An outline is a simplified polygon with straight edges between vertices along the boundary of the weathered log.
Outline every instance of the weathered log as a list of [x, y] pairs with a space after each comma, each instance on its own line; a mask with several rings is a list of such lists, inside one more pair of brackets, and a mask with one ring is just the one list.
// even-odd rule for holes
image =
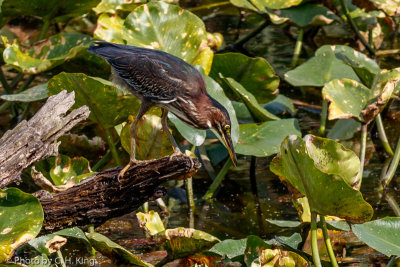
[[67, 114], [68, 111], [74, 103], [74, 92], [68, 93], [63, 91], [58, 94], [50, 97], [40, 110], [28, 121], [23, 121], [17, 125], [14, 129], [7, 131], [0, 140], [0, 188], [4, 187], [12, 183], [20, 180], [20, 175], [23, 170], [36, 162], [48, 157], [58, 155], [58, 150], [59, 142], [55, 142], [58, 138], [66, 133], [70, 130], [78, 123], [88, 117], [90, 112], [87, 106], [83, 106], [74, 110]]
[[45, 217], [44, 226], [45, 230], [51, 230], [60, 229], [76, 225], [100, 224], [108, 219], [134, 211], [146, 201], [162, 197], [165, 193], [165, 189], [159, 185], [167, 180], [178, 179], [182, 179], [192, 175], [199, 169], [201, 165], [198, 160], [182, 154], [171, 157], [164, 157], [160, 159], [150, 161], [142, 162], [130, 168], [123, 177], [117, 178], [121, 168], [114, 168], [87, 178], [65, 191], [60, 192], [53, 195], [47, 194], [38, 196], [43, 208]]

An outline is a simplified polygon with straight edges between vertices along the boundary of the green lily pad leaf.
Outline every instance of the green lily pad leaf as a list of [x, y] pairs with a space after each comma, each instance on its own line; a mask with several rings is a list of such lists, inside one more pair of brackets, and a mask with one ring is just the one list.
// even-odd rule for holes
[[205, 140], [206, 136], [206, 130], [195, 129], [182, 121], [169, 111], [168, 116], [169, 120], [173, 123], [179, 132], [187, 141], [196, 146], [199, 146], [203, 144]]
[[232, 261], [244, 261], [243, 256], [246, 250], [247, 241], [247, 237], [243, 239], [236, 240], [230, 239], [224, 240], [221, 242], [214, 245], [209, 251], [210, 252], [219, 256], [223, 258], [224, 259], [228, 259]]
[[[326, 83], [334, 79], [348, 78], [356, 81], [360, 81], [357, 75], [352, 68], [336, 57], [337, 50], [340, 54], [349, 49], [344, 46], [334, 46], [324, 45], [317, 50], [314, 57], [296, 68], [288, 72], [284, 76], [287, 81], [294, 86], [315, 86], [322, 87]], [[363, 54], [351, 49], [356, 57], [367, 58]]]
[[90, 246], [90, 243], [84, 232], [79, 228], [77, 227], [71, 227], [73, 228], [68, 228], [52, 233], [55, 235], [56, 235], [73, 238], [77, 239], [82, 241], [89, 246]]
[[224, 54], [219, 54], [215, 55], [212, 64], [212, 68], [210, 74], [210, 76], [222, 86], [226, 86], [220, 75], [221, 74], [225, 77], [230, 77], [242, 85], [247, 91], [255, 96], [259, 102], [264, 103], [268, 102], [274, 99], [278, 95], [279, 78], [275, 73], [271, 65], [263, 58], [252, 58], [239, 53], [226, 53]]
[[299, 245], [302, 241], [301, 235], [299, 233], [295, 233], [290, 236], [277, 236], [276, 235], [275, 240], [279, 242], [280, 244], [285, 245], [293, 249], [297, 249]]
[[118, 14], [113, 15], [106, 13], [102, 13], [98, 18], [97, 23], [97, 27], [94, 33], [94, 38], [101, 39], [110, 42], [124, 44], [123, 33], [123, 28], [124, 20], [117, 15]]
[[279, 117], [276, 116], [269, 112], [265, 109], [259, 105], [255, 97], [249, 92], [239, 83], [233, 79], [231, 78], [223, 78], [223, 79], [237, 96], [241, 98], [241, 99], [246, 105], [249, 110], [257, 121], [262, 122], [272, 120], [279, 120]]
[[77, 183], [81, 180], [93, 174], [91, 170], [89, 165], [89, 161], [83, 157], [71, 158], [65, 155], [59, 155], [53, 158], [52, 167], [49, 173], [52, 180], [55, 185], [63, 185], [67, 183], [70, 179], [74, 179], [74, 182]]
[[393, 0], [389, 1], [383, 0], [370, 0], [370, 2], [373, 2], [378, 9], [383, 10], [384, 10], [387, 15], [392, 16], [396, 15], [398, 13], [398, 9], [400, 5], [400, 1], [398, 0]]
[[57, 251], [63, 246], [67, 243], [67, 239], [61, 236], [53, 234], [48, 234], [50, 235], [44, 235], [29, 241], [29, 245], [36, 249], [39, 252], [48, 256], [53, 253]]
[[54, 12], [55, 8], [56, 10], [54, 16], [50, 18], [56, 22], [64, 21], [71, 18], [78, 17], [89, 12], [92, 8], [99, 4], [100, 0], [90, 0], [84, 1], [76, 0], [56, 1], [34, 0], [29, 1], [21, 0], [2, 0], [1, 13], [4, 17], [9, 18], [17, 18], [23, 16], [30, 16], [39, 17], [43, 18]]
[[283, 120], [266, 122], [259, 124], [240, 124], [240, 138], [235, 148], [236, 153], [246, 155], [251, 155], [261, 157], [269, 156], [279, 152], [279, 147], [284, 138], [289, 135], [301, 135], [298, 124], [297, 119], [281, 119]]
[[141, 260], [136, 256], [121, 246], [112, 241], [105, 236], [95, 232], [93, 233], [87, 233], [86, 235], [90, 242], [93, 247], [102, 254], [108, 257], [114, 261], [118, 264], [126, 264], [146, 267], [154, 266]]
[[328, 220], [327, 218], [326, 222], [328, 230], [329, 229], [343, 231], [350, 231], [350, 227], [348, 223], [346, 221], [340, 220]]
[[0, 263], [1, 263], [9, 259], [13, 254], [16, 248], [36, 237], [41, 229], [44, 217], [43, 211], [39, 200], [31, 194], [25, 193], [16, 188], [9, 188], [4, 190], [0, 188], [0, 212], [1, 216], [0, 225]]
[[[204, 23], [200, 18], [188, 11], [174, 5], [170, 5], [163, 2], [152, 2], [138, 7], [129, 14], [124, 23], [125, 39], [128, 45], [133, 45], [142, 47], [158, 49], [184, 59], [188, 63], [192, 64], [207, 45], [207, 34]], [[205, 70], [211, 64], [202, 60], [202, 66]]]
[[48, 267], [52, 266], [51, 264], [51, 260], [49, 259], [47, 255], [43, 254], [38, 256], [37, 256], [31, 259], [30, 258], [31, 262], [28, 266], [29, 267]]
[[149, 1], [143, 0], [136, 0], [132, 1], [122, 0], [101, 0], [101, 2], [94, 8], [93, 9], [97, 14], [102, 13], [110, 13], [114, 14], [118, 11], [130, 11], [134, 9], [136, 7], [141, 4], [147, 3]]
[[168, 256], [171, 260], [188, 256], [200, 252], [210, 249], [214, 245], [220, 241], [219, 239], [205, 232], [198, 230], [187, 228], [180, 227], [173, 229], [169, 229], [162, 233], [166, 240], [164, 244], [168, 252]]
[[235, 101], [232, 101], [232, 104], [235, 110], [236, 115], [239, 122], [239, 123], [243, 124], [248, 123], [253, 123], [255, 122], [252, 115], [244, 103]]
[[230, 0], [231, 3], [236, 6], [243, 8], [252, 9], [250, 10], [264, 12], [264, 13], [269, 9], [280, 9], [289, 8], [289, 7], [298, 5], [303, 1], [301, 0], [291, 0], [287, 1], [283, 0], [255, 0], [251, 1], [247, 0]]
[[261, 252], [260, 257], [256, 259], [252, 262], [251, 267], [274, 266], [278, 267], [295, 266], [304, 266], [304, 267], [308, 265], [307, 261], [299, 255], [295, 253], [290, 251], [286, 251], [282, 249], [266, 249]]
[[259, 257], [259, 252], [265, 249], [271, 249], [272, 247], [273, 246], [267, 243], [259, 237], [257, 236], [251, 235], [247, 237], [247, 239], [246, 250], [244, 255], [244, 259], [245, 263], [247, 266], [251, 266], [253, 261]]
[[45, 99], [48, 97], [48, 92], [47, 87], [48, 83], [43, 83], [30, 88], [20, 93], [14, 94], [5, 95], [1, 95], [0, 98], [7, 101], [24, 102], [32, 102], [40, 100]]
[[368, 222], [361, 224], [352, 224], [352, 230], [357, 237], [364, 242], [369, 246], [388, 256], [395, 255], [400, 256], [400, 217], [385, 217], [385, 218]]
[[88, 106], [91, 112], [88, 118], [106, 128], [110, 128], [121, 123], [127, 119], [130, 114], [136, 114], [140, 106], [140, 100], [130, 95], [124, 95], [117, 92], [117, 89], [113, 86], [111, 82], [98, 78], [92, 77], [79, 73], [60, 73], [51, 79], [48, 84], [49, 95], [56, 94], [63, 90], [67, 90], [68, 92], [75, 91], [75, 103], [73, 109], [84, 105]]
[[[159, 158], [168, 155], [170, 155], [173, 151], [171, 142], [167, 134], [163, 131], [160, 117], [153, 115], [144, 115], [137, 125], [136, 152], [136, 158], [142, 160]], [[130, 132], [130, 124], [126, 124], [122, 130], [120, 137], [122, 146], [130, 154], [130, 143], [131, 139]]]
[[165, 231], [165, 228], [163, 223], [158, 213], [154, 211], [151, 211], [147, 213], [137, 212], [139, 213], [135, 213], [139, 223], [139, 226], [151, 235], [153, 236], [161, 232]]
[[303, 195], [307, 196], [311, 210], [323, 215], [333, 215], [354, 222], [364, 222], [370, 220], [373, 214], [373, 209], [363, 198], [361, 193], [357, 190], [353, 189], [351, 185], [357, 185], [358, 181], [357, 178], [360, 162], [358, 158], [353, 151], [347, 149], [340, 144], [332, 140], [318, 137], [312, 135], [308, 135], [303, 139], [297, 136], [288, 136], [282, 143], [280, 152], [273, 160], [270, 166], [271, 171], [278, 175], [283, 182], [288, 183]]
[[37, 74], [53, 68], [63, 63], [67, 60], [74, 58], [80, 53], [87, 50], [91, 42], [90, 36], [82, 34], [72, 33], [61, 33], [52, 36], [46, 40], [38, 43], [26, 51], [22, 50], [16, 41], [12, 44], [8, 44], [5, 40], [4, 42], [6, 47], [3, 53], [4, 61], [19, 71], [28, 74]]
[[266, 219], [266, 221], [272, 224], [276, 225], [280, 227], [289, 228], [293, 228], [297, 227], [301, 225], [301, 222], [297, 221], [280, 220]]
[[333, 126], [329, 131], [327, 135], [327, 138], [335, 140], [348, 140], [354, 137], [355, 132], [359, 131], [361, 127], [361, 123], [353, 119], [339, 119], [341, 120], [337, 120]]
[[331, 23], [335, 21], [340, 21], [340, 18], [336, 15], [329, 9], [322, 5], [312, 4], [306, 4], [304, 5], [296, 6], [286, 9], [278, 10], [273, 13], [279, 17], [283, 17], [288, 18], [294, 22], [294, 23], [300, 27], [304, 27], [308, 25], [313, 25], [317, 26], [326, 25]]
[[328, 119], [354, 118], [361, 122], [368, 123], [372, 121], [378, 113], [382, 111], [387, 102], [390, 98], [397, 84], [400, 80], [400, 69], [395, 69], [391, 71], [383, 71], [375, 77], [371, 90], [360, 83], [349, 79], [334, 80], [326, 84], [322, 92], [323, 96], [325, 100], [331, 102], [329, 106], [329, 114]]
[[284, 114], [288, 113], [293, 116], [294, 116], [296, 110], [293, 103], [291, 99], [281, 94], [279, 94], [274, 100], [264, 105], [264, 108], [268, 110], [271, 113], [275, 115], [280, 114]]

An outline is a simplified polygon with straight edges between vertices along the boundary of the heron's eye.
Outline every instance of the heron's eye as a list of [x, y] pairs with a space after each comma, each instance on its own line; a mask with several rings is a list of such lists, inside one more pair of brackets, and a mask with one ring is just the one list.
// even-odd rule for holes
[[225, 125], [224, 127], [224, 131], [228, 134], [230, 135], [230, 125]]

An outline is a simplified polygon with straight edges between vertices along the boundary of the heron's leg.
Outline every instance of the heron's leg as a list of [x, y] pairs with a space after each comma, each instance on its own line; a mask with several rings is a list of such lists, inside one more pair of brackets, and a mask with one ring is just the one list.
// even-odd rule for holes
[[181, 152], [178, 145], [177, 144], [168, 128], [167, 119], [168, 110], [162, 108], [162, 116], [161, 120], [163, 129], [168, 135], [171, 142], [173, 146], [174, 151], [174, 155], [176, 153], [179, 153], [180, 154]]
[[152, 103], [148, 101], [142, 100], [142, 102], [139, 110], [138, 113], [133, 122], [130, 126], [130, 162], [123, 168], [119, 174], [119, 177], [123, 177], [125, 173], [133, 164], [137, 163], [135, 152], [136, 152], [136, 141], [137, 125], [139, 121], [142, 117], [153, 105]]

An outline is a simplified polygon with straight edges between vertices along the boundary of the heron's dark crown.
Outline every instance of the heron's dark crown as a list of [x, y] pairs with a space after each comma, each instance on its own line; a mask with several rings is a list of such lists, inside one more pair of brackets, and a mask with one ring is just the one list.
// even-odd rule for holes
[[212, 105], [209, 107], [208, 114], [212, 127], [217, 129], [218, 127], [222, 127], [226, 125], [231, 125], [229, 114], [223, 105], [222, 105], [214, 99], [210, 97]]

